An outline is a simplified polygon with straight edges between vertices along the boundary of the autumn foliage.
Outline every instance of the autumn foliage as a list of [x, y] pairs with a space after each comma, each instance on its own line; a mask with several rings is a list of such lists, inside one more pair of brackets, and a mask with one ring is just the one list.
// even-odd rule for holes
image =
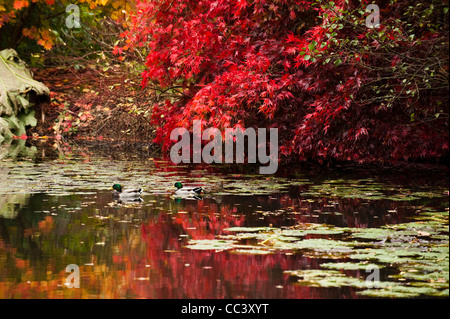
[[67, 0], [0, 0], [0, 49], [8, 48], [12, 48], [16, 49], [22, 42], [33, 41], [40, 47], [50, 51], [57, 43], [63, 43], [62, 36], [64, 27], [67, 32], [66, 22], [66, 18], [75, 11], [67, 7], [72, 4], [78, 5], [77, 6], [82, 27], [80, 31], [86, 31], [92, 23], [86, 17], [93, 16], [98, 20], [107, 13], [112, 19], [119, 20], [123, 17], [122, 11], [127, 10], [132, 8], [132, 4], [122, 0], [79, 0], [75, 1]]
[[148, 53], [142, 78], [142, 86], [154, 90], [161, 99], [154, 107], [152, 119], [157, 128], [156, 142], [161, 143], [166, 151], [171, 147], [170, 132], [175, 127], [191, 128], [194, 119], [202, 119], [204, 127], [216, 127], [222, 130], [227, 127], [278, 127], [280, 154], [283, 159], [298, 161], [312, 160], [322, 162], [336, 161], [367, 162], [440, 159], [448, 153], [448, 1], [377, 1], [381, 11], [379, 28], [366, 27], [366, 18], [371, 12], [364, 12], [370, 1], [346, 1], [254, 0], [162, 0], [158, 1], [137, 1], [136, 12], [131, 18], [131, 28], [122, 35], [128, 43], [114, 51], [118, 54], [127, 49], [145, 48]]

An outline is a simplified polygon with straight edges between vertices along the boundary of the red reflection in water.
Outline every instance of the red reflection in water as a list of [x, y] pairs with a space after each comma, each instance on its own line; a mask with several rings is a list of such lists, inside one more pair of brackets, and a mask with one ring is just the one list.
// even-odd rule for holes
[[[286, 195], [256, 196], [225, 196], [221, 198], [176, 202], [166, 197], [155, 197], [154, 204], [131, 206], [110, 206], [111, 198], [109, 193], [93, 198], [84, 195], [83, 200], [90, 203], [81, 210], [70, 214], [47, 215], [35, 226], [26, 219], [38, 216], [34, 211], [18, 214], [19, 228], [5, 224], [0, 237], [0, 256], [10, 256], [0, 260], [0, 298], [295, 298], [360, 298], [352, 288], [320, 288], [301, 286], [291, 281], [285, 270], [308, 269], [319, 269], [321, 263], [331, 260], [304, 257], [299, 253], [278, 253], [267, 255], [248, 255], [232, 253], [228, 251], [197, 251], [185, 247], [189, 239], [212, 239], [227, 232], [223, 229], [236, 226], [287, 226], [302, 223], [318, 223], [362, 227], [370, 227], [387, 223], [399, 222], [404, 214], [399, 206], [398, 212], [389, 216], [385, 211], [395, 209], [399, 204], [387, 201], [368, 202], [358, 199], [320, 199], [310, 200]], [[81, 289], [67, 289], [63, 285], [68, 274], [64, 270], [66, 265], [74, 262], [80, 265]], [[42, 197], [37, 196], [33, 201], [40, 204], [39, 210], [50, 210], [54, 203], [43, 204]], [[71, 205], [73, 199], [60, 197], [58, 204]], [[129, 216], [140, 217], [131, 223], [121, 223]], [[98, 216], [112, 216], [111, 220], [97, 220]]]
[[290, 283], [287, 275], [283, 274], [283, 270], [296, 269], [315, 268], [319, 266], [318, 260], [311, 259], [297, 255], [288, 255], [280, 253], [268, 255], [253, 255], [233, 254], [226, 251], [198, 251], [185, 248], [187, 240], [179, 235], [189, 234], [190, 238], [200, 239], [211, 238], [225, 228], [242, 224], [244, 220], [243, 216], [223, 215], [211, 214], [193, 214], [185, 213], [172, 217], [168, 215], [161, 215], [157, 220], [141, 225], [142, 241], [146, 244], [144, 253], [141, 248], [128, 250], [131, 246], [125, 241], [119, 250], [126, 252], [126, 261], [116, 255], [116, 261], [123, 263], [127, 266], [124, 274], [127, 285], [134, 298], [335, 298], [340, 296], [338, 291], [304, 287]]

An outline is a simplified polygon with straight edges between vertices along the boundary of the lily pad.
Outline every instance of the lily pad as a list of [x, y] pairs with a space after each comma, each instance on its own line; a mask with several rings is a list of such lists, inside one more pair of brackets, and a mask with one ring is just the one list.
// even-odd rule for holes
[[385, 266], [381, 265], [376, 265], [368, 263], [358, 263], [346, 262], [342, 262], [340, 263], [324, 263], [320, 265], [321, 267], [329, 269], [340, 270], [365, 270], [370, 269], [375, 266], [378, 268], [382, 268]]
[[274, 247], [282, 249], [308, 249], [312, 250], [325, 251], [345, 253], [350, 253], [352, 249], [353, 244], [351, 242], [347, 242], [335, 240], [321, 239], [306, 239], [295, 242], [284, 243], [278, 242], [274, 243]]
[[268, 227], [229, 227], [231, 228], [227, 228], [223, 229], [226, 231], [233, 232], [247, 233], [260, 232], [264, 232], [276, 230], [276, 228]]
[[430, 295], [439, 293], [439, 290], [427, 287], [420, 287], [396, 285], [388, 289], [369, 289], [362, 291], [356, 293], [366, 296], [385, 298], [410, 298], [419, 296], [423, 294]]
[[260, 249], [256, 248], [258, 249], [235, 249], [231, 251], [231, 253], [236, 254], [241, 254], [258, 255], [264, 255], [271, 254], [274, 252], [271, 250]]
[[281, 234], [287, 236], [293, 236], [302, 237], [310, 234], [327, 235], [335, 235], [344, 233], [344, 231], [339, 229], [327, 228], [318, 228], [316, 229], [289, 229], [283, 230], [282, 229]]
[[364, 280], [352, 277], [349, 277], [342, 273], [338, 271], [332, 270], [303, 270], [287, 271], [283, 272], [293, 277], [298, 277], [298, 279], [295, 283], [305, 286], [320, 287], [336, 287], [351, 286], [361, 288], [365, 288], [366, 284]]
[[191, 240], [189, 241], [187, 246], [185, 247], [187, 248], [195, 250], [228, 250], [234, 248], [233, 244], [235, 243], [234, 241], [226, 240], [209, 239], [206, 239], [202, 240]]

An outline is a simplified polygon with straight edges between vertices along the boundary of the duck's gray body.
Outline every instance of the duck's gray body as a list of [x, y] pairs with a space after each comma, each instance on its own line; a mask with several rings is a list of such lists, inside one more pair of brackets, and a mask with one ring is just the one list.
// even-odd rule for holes
[[114, 191], [113, 193], [113, 197], [117, 198], [126, 199], [135, 199], [139, 198], [142, 193], [142, 188], [132, 188], [126, 189], [128, 188], [122, 188], [122, 186], [118, 184], [114, 184], [113, 187]]
[[175, 191], [175, 195], [180, 196], [195, 196], [199, 195], [203, 192], [203, 188], [201, 187], [183, 187], [183, 186], [180, 182], [176, 182], [174, 186], [178, 189]]
[[203, 191], [202, 187], [182, 187], [184, 188], [177, 189], [175, 192], [175, 194], [180, 195], [199, 195]]

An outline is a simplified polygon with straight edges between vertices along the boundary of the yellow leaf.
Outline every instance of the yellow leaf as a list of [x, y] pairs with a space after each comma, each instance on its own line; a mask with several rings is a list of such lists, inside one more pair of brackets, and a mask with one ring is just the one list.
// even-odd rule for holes
[[121, 5], [121, 2], [120, 1], [116, 1], [112, 3], [112, 5], [114, 9], [118, 9]]
[[111, 14], [111, 18], [114, 20], [118, 20], [119, 18], [119, 14], [116, 12], [114, 12]]

